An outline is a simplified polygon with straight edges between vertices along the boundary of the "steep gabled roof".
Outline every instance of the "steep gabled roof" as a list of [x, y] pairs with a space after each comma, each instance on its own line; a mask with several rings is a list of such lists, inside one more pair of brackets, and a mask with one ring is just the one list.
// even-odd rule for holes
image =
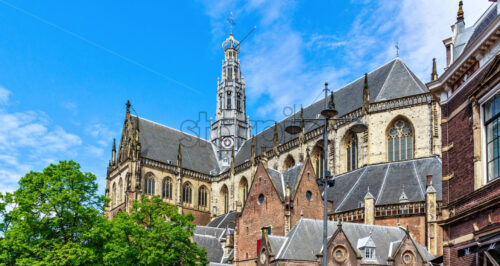
[[216, 173], [219, 169], [215, 153], [211, 143], [205, 140], [163, 125], [135, 116], [130, 116], [135, 125], [139, 120], [139, 140], [141, 144], [141, 156], [162, 162], [168, 162], [177, 163], [177, 156], [179, 144], [181, 144], [182, 166], [188, 169], [208, 174], [215, 169]]
[[405, 193], [409, 202], [425, 201], [426, 181], [426, 177], [429, 173], [433, 175], [432, 181], [437, 193], [437, 200], [441, 200], [442, 196], [441, 185], [441, 160], [437, 157], [427, 157], [429, 158], [416, 159], [405, 161], [385, 163], [370, 165], [364, 167], [335, 177], [335, 186], [328, 189], [328, 200], [333, 202], [333, 207], [336, 212], [344, 211], [359, 208], [358, 203], [364, 202], [364, 198], [368, 190], [373, 195], [376, 201], [376, 205], [390, 204], [399, 203], [401, 192], [404, 185]]

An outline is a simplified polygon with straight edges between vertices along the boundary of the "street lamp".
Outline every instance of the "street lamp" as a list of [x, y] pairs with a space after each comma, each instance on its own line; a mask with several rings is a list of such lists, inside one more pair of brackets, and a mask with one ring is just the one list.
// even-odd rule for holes
[[[331, 94], [329, 100], [327, 103], [328, 93], [328, 83], [325, 82], [325, 86], [324, 90], [325, 96], [325, 109], [321, 111], [321, 115], [325, 118], [323, 119], [319, 118], [315, 119], [307, 119], [301, 118], [301, 122], [310, 121], [324, 121], [323, 139], [324, 143], [324, 171], [323, 176], [318, 179], [317, 182], [319, 186], [323, 186], [324, 215], [323, 216], [323, 266], [327, 265], [327, 214], [327, 197], [328, 187], [334, 186], [334, 172], [332, 176], [328, 170], [327, 152], [328, 148], [328, 124], [329, 120], [348, 122], [353, 122], [355, 119], [343, 118], [334, 118], [338, 113], [335, 108], [333, 91]], [[364, 124], [357, 118], [355, 124], [351, 126], [350, 130], [355, 133], [361, 133], [367, 131], [367, 126]], [[300, 133], [303, 129], [298, 125], [296, 123], [296, 119], [294, 118], [291, 125], [287, 126], [285, 129], [286, 132], [293, 135]], [[336, 136], [337, 127], [334, 126], [334, 139]]]

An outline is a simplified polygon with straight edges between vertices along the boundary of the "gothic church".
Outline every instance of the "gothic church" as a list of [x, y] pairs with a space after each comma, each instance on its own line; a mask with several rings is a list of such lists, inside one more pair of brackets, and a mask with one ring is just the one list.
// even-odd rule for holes
[[[301, 121], [301, 132], [296, 136], [289, 134], [283, 129], [294, 121], [304, 118], [318, 118], [328, 99], [322, 98], [252, 137], [246, 109], [245, 83], [239, 59], [240, 47], [232, 33], [222, 44], [224, 59], [216, 93], [217, 105], [215, 120], [211, 121], [210, 138], [206, 140], [131, 114], [128, 101], [120, 142], [117, 151], [114, 143], [106, 181], [106, 196], [112, 200], [105, 209], [109, 220], [120, 211], [129, 211], [133, 201], [143, 195], [159, 195], [166, 201], [177, 206], [183, 214], [192, 213], [196, 224], [205, 226], [216, 217], [230, 213], [234, 219], [227, 227], [235, 228], [233, 261], [249, 261], [256, 258], [255, 237], [261, 238], [260, 228], [273, 225], [273, 235], [286, 235], [302, 216], [310, 215], [298, 202], [304, 199], [322, 201], [321, 196], [311, 197], [309, 189], [292, 200], [297, 204], [284, 204], [285, 199], [300, 188], [294, 188], [300, 175], [304, 176], [306, 171], [315, 178], [321, 177], [324, 168], [322, 134], [325, 123]], [[434, 223], [440, 214], [439, 207], [442, 199], [441, 184], [441, 171], [440, 108], [423, 82], [398, 57], [333, 92], [338, 117], [360, 120], [368, 127], [367, 132], [357, 134], [349, 130], [354, 122], [332, 122], [328, 126], [328, 166], [337, 184], [328, 190], [329, 214], [331, 220], [407, 227], [415, 239], [435, 255], [440, 254], [440, 230]], [[258, 191], [258, 184], [267, 177], [275, 191], [281, 195], [276, 201], [267, 200], [268, 194]], [[296, 218], [275, 217], [272, 208], [295, 208]], [[267, 214], [275, 218], [268, 224], [261, 224]], [[435, 207], [431, 212], [424, 207], [430, 204]]]

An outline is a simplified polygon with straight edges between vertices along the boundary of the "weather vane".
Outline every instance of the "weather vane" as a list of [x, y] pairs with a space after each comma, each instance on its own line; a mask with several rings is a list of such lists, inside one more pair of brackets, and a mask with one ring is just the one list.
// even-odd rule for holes
[[234, 25], [236, 25], [236, 24], [233, 19], [233, 15], [231, 11], [230, 14], [230, 18], [227, 19], [227, 20], [230, 25], [230, 30], [231, 32], [230, 32], [232, 36], [232, 31]]
[[400, 50], [399, 44], [397, 41], [395, 46], [396, 50], [396, 57], [399, 57], [399, 48]]

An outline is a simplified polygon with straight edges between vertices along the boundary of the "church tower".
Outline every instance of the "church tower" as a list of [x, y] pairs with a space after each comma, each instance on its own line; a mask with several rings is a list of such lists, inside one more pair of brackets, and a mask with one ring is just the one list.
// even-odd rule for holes
[[249, 139], [250, 133], [249, 121], [246, 115], [245, 83], [241, 74], [240, 62], [238, 58], [240, 45], [238, 41], [234, 39], [232, 32], [232, 19], [229, 19], [231, 26], [231, 31], [230, 35], [222, 44], [225, 58], [222, 63], [222, 79], [218, 78], [217, 101], [216, 120], [211, 124], [210, 137], [210, 141], [216, 146], [218, 159], [223, 166], [228, 166], [230, 162], [231, 153], [233, 146], [236, 152], [243, 144], [245, 140]]

